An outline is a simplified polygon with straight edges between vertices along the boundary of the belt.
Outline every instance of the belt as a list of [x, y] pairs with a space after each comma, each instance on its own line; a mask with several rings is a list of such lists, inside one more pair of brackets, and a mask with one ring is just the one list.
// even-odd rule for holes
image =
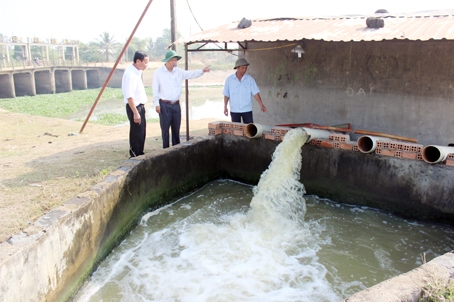
[[142, 103], [137, 106], [136, 107], [136, 108], [143, 107], [145, 105]]
[[179, 100], [175, 101], [164, 100], [160, 99], [159, 101], [164, 103], [173, 104], [179, 104]]

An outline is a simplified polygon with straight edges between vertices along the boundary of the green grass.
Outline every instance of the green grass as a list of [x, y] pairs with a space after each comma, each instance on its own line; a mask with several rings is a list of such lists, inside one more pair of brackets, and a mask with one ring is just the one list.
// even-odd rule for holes
[[[64, 118], [79, 111], [81, 108], [85, 108], [89, 105], [93, 105], [99, 93], [100, 89], [89, 89], [87, 90], [80, 90], [66, 93], [48, 94], [12, 98], [4, 99], [0, 99], [0, 108], [13, 112], [41, 116], [45, 117]], [[123, 99], [123, 95], [120, 88], [106, 88], [103, 93], [99, 101], [111, 99]]]
[[[27, 96], [12, 98], [0, 99], [0, 107], [11, 112], [54, 118], [66, 118], [84, 109], [92, 107], [96, 100], [101, 89], [97, 89], [79, 90], [67, 93], [47, 94], [32, 96]], [[99, 115], [96, 119], [90, 119], [90, 123], [96, 123], [106, 125], [117, 125], [129, 122], [126, 114], [107, 113]], [[121, 88], [106, 88], [98, 102], [109, 100], [123, 100], [123, 94]], [[147, 89], [147, 94], [151, 94], [151, 89]]]
[[420, 299], [421, 302], [445, 302], [450, 301], [450, 302], [454, 301], [454, 280], [449, 278], [448, 282], [435, 279], [426, 284], [422, 289], [422, 296]]

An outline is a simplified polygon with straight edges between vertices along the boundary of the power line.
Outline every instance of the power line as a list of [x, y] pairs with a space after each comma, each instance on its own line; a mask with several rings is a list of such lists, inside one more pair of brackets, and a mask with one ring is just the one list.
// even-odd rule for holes
[[193, 13], [190, 5], [188, 0], [186, 0], [188, 7], [195, 21], [199, 27], [201, 31], [203, 31], [202, 27], [201, 27]]

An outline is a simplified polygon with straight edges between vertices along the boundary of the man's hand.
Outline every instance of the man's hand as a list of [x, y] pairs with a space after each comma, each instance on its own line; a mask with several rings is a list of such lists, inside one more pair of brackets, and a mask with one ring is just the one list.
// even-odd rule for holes
[[202, 69], [202, 70], [204, 73], [209, 72], [210, 72], [210, 68], [209, 70], [210, 65], [207, 66]]
[[160, 113], [160, 106], [156, 106], [156, 111], [159, 115]]
[[134, 119], [134, 122], [138, 124], [141, 124], [141, 117], [139, 113], [137, 112], [136, 111], [133, 115]]

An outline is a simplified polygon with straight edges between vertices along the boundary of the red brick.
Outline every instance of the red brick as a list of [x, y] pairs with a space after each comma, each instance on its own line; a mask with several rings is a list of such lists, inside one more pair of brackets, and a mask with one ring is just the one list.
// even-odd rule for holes
[[272, 134], [267, 134], [269, 133], [265, 134], [265, 139], [270, 140], [276, 140], [276, 135]]
[[284, 136], [288, 131], [292, 129], [293, 128], [287, 127], [273, 127], [270, 129], [270, 133]]
[[329, 140], [338, 141], [343, 142], [350, 141], [350, 136], [347, 134], [330, 134], [329, 136]]
[[454, 159], [447, 159], [445, 163], [447, 166], [451, 166], [454, 167]]
[[421, 152], [423, 147], [424, 146], [420, 144], [408, 143], [403, 143], [402, 146], [402, 150], [406, 151], [417, 152]]
[[233, 124], [235, 123], [231, 122], [224, 122], [223, 124], [223, 128], [227, 129], [231, 129], [232, 128], [233, 130]]
[[244, 131], [242, 130], [233, 130], [233, 135], [238, 136], [242, 136], [244, 135]]
[[232, 122], [231, 125], [231, 127], [232, 129], [241, 130], [243, 131], [246, 125], [242, 123], [236, 123]]
[[313, 140], [310, 140], [309, 144], [314, 145], [319, 145], [318, 142], [320, 140], [316, 139], [311, 139]]
[[223, 134], [229, 135], [232, 134], [232, 130], [229, 128], [223, 128]]
[[418, 159], [418, 153], [416, 152], [406, 151], [402, 151], [402, 158], [413, 159]]
[[209, 129], [209, 135], [218, 135], [222, 133], [222, 129]]
[[346, 150], [354, 150], [354, 147], [356, 147], [356, 150], [354, 151], [357, 151], [357, 143], [355, 142], [340, 142], [340, 148]]
[[375, 151], [375, 153], [383, 156], [390, 156], [394, 157], [395, 155], [395, 154], [394, 150], [381, 148], [376, 148]]
[[208, 124], [208, 128], [211, 129], [221, 129], [223, 126], [223, 122], [211, 122]]
[[392, 149], [397, 149], [398, 142], [391, 141], [390, 143], [389, 141], [389, 148]]
[[320, 145], [323, 147], [330, 148], [334, 148], [334, 142], [329, 140], [321, 140]]
[[447, 155], [447, 159], [449, 159], [452, 160], [450, 159], [454, 160], [454, 153], [450, 153]]

